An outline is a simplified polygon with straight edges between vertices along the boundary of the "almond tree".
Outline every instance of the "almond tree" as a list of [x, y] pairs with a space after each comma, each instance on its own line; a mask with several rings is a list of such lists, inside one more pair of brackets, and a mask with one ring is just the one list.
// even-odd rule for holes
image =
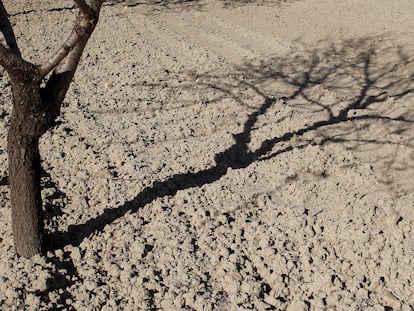
[[39, 138], [50, 128], [54, 125], [55, 119], [59, 116], [62, 103], [74, 75], [81, 56], [89, 38], [97, 23], [100, 10], [104, 0], [73, 0], [79, 11], [75, 24], [69, 36], [59, 49], [48, 59], [39, 65], [34, 64], [24, 60], [19, 49], [10, 21], [2, 0], [0, 0], [0, 64], [6, 71], [10, 79], [13, 99], [13, 111], [8, 136], [9, 178], [12, 210], [12, 225], [15, 250], [17, 254], [29, 258], [41, 252], [43, 247], [43, 233], [44, 229], [40, 183], [41, 173], [40, 155], [38, 146]]

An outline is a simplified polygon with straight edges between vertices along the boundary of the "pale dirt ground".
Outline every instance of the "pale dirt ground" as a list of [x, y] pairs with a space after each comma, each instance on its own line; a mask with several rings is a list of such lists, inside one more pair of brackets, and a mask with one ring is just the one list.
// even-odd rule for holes
[[[40, 141], [44, 171], [44, 198], [51, 249], [45, 257], [37, 256], [31, 260], [17, 258], [13, 252], [8, 185], [0, 185], [0, 310], [11, 310], [414, 310], [414, 107], [414, 2], [410, 0], [390, 0], [192, 1], [141, 1], [105, 5], [99, 25], [88, 47], [68, 95], [59, 124]], [[71, 1], [41, 1], [5, 0], [25, 57], [37, 63], [59, 46], [74, 18]], [[10, 115], [10, 91], [5, 74], [1, 72], [0, 141], [0, 177], [7, 176], [6, 134]]]

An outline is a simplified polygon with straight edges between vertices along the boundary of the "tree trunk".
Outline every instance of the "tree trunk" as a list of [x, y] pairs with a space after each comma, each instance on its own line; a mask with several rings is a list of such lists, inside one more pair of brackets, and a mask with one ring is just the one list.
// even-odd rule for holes
[[16, 253], [24, 257], [29, 258], [41, 252], [43, 237], [43, 217], [40, 181], [41, 177], [41, 165], [38, 144], [40, 136], [47, 130], [47, 116], [45, 104], [42, 100], [40, 94], [40, 76], [34, 66], [16, 80], [12, 80], [13, 104], [13, 112], [10, 125], [8, 139], [9, 174], [10, 190], [12, 210], [12, 224], [15, 249]]
[[15, 250], [17, 254], [29, 258], [41, 252], [42, 249], [43, 225], [41, 191], [40, 184], [41, 173], [40, 156], [38, 148], [38, 140], [28, 136], [19, 129], [17, 124], [19, 120], [15, 118], [12, 122], [9, 132], [8, 152], [9, 158], [9, 176], [12, 210], [12, 224]]

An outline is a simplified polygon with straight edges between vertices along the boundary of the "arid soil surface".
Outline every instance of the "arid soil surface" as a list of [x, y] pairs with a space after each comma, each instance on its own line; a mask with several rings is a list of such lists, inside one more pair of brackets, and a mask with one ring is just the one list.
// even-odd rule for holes
[[[59, 123], [42, 138], [40, 145], [44, 168], [43, 193], [49, 249], [46, 255], [29, 259], [17, 258], [13, 249], [7, 165], [7, 133], [11, 111], [10, 85], [6, 73], [0, 71], [0, 310], [331, 310], [414, 311], [414, 1], [410, 0], [273, 0], [127, 1], [105, 3], [98, 26], [92, 37], [67, 96]], [[71, 0], [4, 0], [25, 59], [38, 63], [53, 53], [67, 36], [76, 14]]]

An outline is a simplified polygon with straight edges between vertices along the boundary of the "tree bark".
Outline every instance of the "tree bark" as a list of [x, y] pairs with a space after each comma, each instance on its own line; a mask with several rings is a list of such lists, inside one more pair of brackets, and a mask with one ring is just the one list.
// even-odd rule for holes
[[43, 218], [41, 194], [40, 183], [41, 174], [40, 157], [38, 147], [38, 140], [27, 135], [18, 128], [17, 123], [20, 121], [16, 118], [12, 123], [9, 133], [8, 153], [9, 157], [9, 176], [12, 211], [12, 224], [14, 241], [14, 245], [16, 253], [24, 257], [29, 258], [41, 252], [42, 248], [43, 234]]
[[28, 258], [41, 252], [43, 237], [43, 215], [40, 183], [41, 175], [41, 165], [38, 144], [40, 136], [49, 128], [46, 108], [40, 96], [40, 85], [41, 77], [36, 67], [27, 63], [27, 68], [19, 74], [17, 74], [11, 79], [13, 99], [13, 112], [10, 125], [8, 139], [9, 174], [10, 190], [12, 210], [12, 227], [16, 253]]

